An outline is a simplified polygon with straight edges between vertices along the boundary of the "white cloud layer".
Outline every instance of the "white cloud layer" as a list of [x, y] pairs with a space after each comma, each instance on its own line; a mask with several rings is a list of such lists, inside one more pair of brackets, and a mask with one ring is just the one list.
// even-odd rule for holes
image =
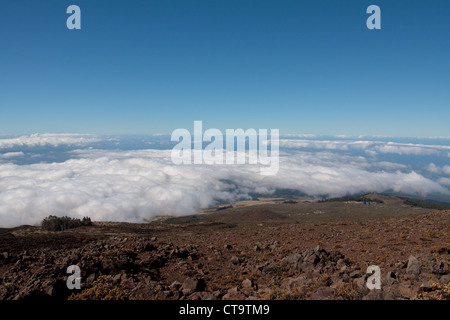
[[450, 165], [446, 165], [442, 167], [443, 168], [437, 166], [433, 163], [430, 163], [426, 168], [429, 172], [437, 174], [441, 174], [442, 173], [446, 175], [450, 175]]
[[9, 152], [2, 154], [0, 154], [0, 158], [7, 159], [20, 157], [24, 156], [24, 154], [21, 150], [20, 152]]
[[446, 175], [450, 175], [450, 167], [449, 165], [445, 165], [442, 169], [443, 171]]
[[1, 139], [0, 137], [0, 149], [5, 148], [21, 147], [25, 146], [29, 147], [42, 146], [49, 146], [72, 145], [76, 145], [78, 146], [100, 141], [100, 138], [94, 135], [84, 134], [53, 134], [48, 133], [44, 134], [35, 134], [13, 138]]
[[438, 181], [441, 185], [450, 186], [450, 178], [442, 178], [438, 179]]
[[73, 152], [74, 158], [61, 163], [42, 163], [27, 165], [17, 165], [10, 163], [0, 163], [0, 227], [9, 227], [24, 224], [37, 224], [49, 214], [77, 217], [90, 216], [93, 220], [114, 221], [143, 221], [159, 215], [179, 215], [195, 213], [220, 201], [230, 201], [249, 198], [250, 193], [271, 193], [277, 188], [298, 190], [313, 196], [325, 195], [340, 196], [348, 193], [392, 191], [424, 196], [436, 193], [449, 194], [449, 190], [415, 172], [401, 172], [402, 165], [386, 162], [372, 162], [361, 156], [341, 155], [326, 151], [313, 153], [290, 150], [280, 154], [280, 170], [276, 176], [262, 176], [258, 166], [248, 165], [173, 165], [170, 158], [171, 150], [143, 150], [125, 151], [80, 150]]
[[360, 150], [371, 156], [375, 156], [379, 153], [386, 154], [411, 155], [421, 156], [422, 155], [432, 155], [449, 154], [450, 146], [436, 145], [429, 145], [406, 143], [358, 140], [319, 140], [285, 139], [280, 139], [280, 147], [291, 148], [303, 148], [329, 150], [350, 151]]
[[437, 167], [434, 163], [430, 163], [426, 168], [429, 172], [437, 174], [441, 171], [439, 167]]

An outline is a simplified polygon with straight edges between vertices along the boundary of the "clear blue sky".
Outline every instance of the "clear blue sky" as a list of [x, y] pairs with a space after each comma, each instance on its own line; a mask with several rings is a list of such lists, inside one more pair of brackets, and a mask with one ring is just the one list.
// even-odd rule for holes
[[[0, 0], [0, 134], [23, 134], [39, 132], [65, 132], [115, 134], [168, 133], [179, 127], [192, 128], [194, 120], [203, 120], [205, 128], [279, 128], [281, 133], [352, 134], [405, 136], [450, 136], [450, 0], [419, 1], [349, 0], [268, 1], [264, 0], [132, 0], [128, 1], [70, 0]], [[82, 13], [82, 30], [66, 29], [66, 8], [72, 4], [80, 5]], [[382, 15], [382, 30], [366, 29], [366, 8], [372, 4], [380, 5]]]

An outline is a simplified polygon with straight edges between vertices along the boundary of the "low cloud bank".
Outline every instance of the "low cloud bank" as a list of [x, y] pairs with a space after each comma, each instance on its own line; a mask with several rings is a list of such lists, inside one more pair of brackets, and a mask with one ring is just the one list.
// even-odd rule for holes
[[375, 156], [380, 153], [381, 154], [413, 155], [415, 156], [438, 155], [442, 155], [446, 156], [450, 155], [450, 146], [436, 145], [430, 145], [407, 143], [377, 141], [355, 140], [322, 140], [288, 139], [283, 139], [279, 141], [281, 147], [290, 148], [303, 148], [328, 150], [351, 151], [364, 151], [367, 155]]
[[46, 134], [36, 134], [28, 135], [12, 138], [4, 139], [6, 138], [0, 139], [0, 149], [9, 148], [19, 147], [24, 146], [28, 147], [43, 146], [54, 146], [54, 147], [62, 145], [75, 145], [79, 146], [87, 144], [102, 141], [98, 136], [87, 134], [52, 134], [48, 133]]
[[[334, 153], [327, 150], [315, 152], [304, 152], [292, 149], [280, 153], [280, 170], [276, 176], [261, 176], [258, 165], [173, 165], [170, 156], [171, 150], [136, 150], [130, 151], [82, 150], [74, 151], [72, 159], [59, 163], [40, 163], [28, 165], [17, 165], [10, 163], [0, 163], [0, 227], [8, 227], [26, 224], [39, 224], [42, 219], [50, 214], [77, 217], [90, 216], [93, 220], [141, 222], [159, 215], [178, 215], [191, 214], [218, 203], [250, 198], [250, 194], [257, 193], [271, 194], [277, 189], [294, 189], [312, 196], [340, 196], [350, 193], [392, 191], [411, 195], [424, 196], [437, 193], [450, 195], [449, 189], [413, 171], [407, 171], [401, 164], [378, 162], [370, 157], [355, 156]], [[96, 137], [78, 137], [71, 135], [65, 141], [80, 142]], [[44, 136], [46, 143], [55, 144], [63, 138], [54, 139], [49, 136]], [[448, 185], [448, 181], [442, 181], [442, 185]]]

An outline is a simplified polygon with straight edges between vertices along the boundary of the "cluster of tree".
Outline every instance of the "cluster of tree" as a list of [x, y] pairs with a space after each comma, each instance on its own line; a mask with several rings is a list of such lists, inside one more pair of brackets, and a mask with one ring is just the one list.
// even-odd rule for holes
[[363, 202], [364, 204], [371, 203], [384, 203], [384, 201], [379, 199], [374, 199], [366, 197], [366, 195], [360, 195], [358, 196], [346, 196], [334, 198], [325, 199], [318, 201], [321, 202], [344, 202], [348, 201]]
[[76, 218], [66, 217], [68, 216], [60, 217], [51, 215], [45, 218], [44, 218], [41, 224], [42, 229], [49, 231], [61, 231], [73, 228], [84, 226], [91, 226], [92, 222], [89, 217], [85, 217], [81, 220]]
[[419, 207], [428, 209], [445, 210], [450, 210], [450, 204], [439, 203], [430, 201], [422, 200], [418, 200], [406, 198], [402, 198], [404, 199], [404, 204], [409, 205], [413, 207]]

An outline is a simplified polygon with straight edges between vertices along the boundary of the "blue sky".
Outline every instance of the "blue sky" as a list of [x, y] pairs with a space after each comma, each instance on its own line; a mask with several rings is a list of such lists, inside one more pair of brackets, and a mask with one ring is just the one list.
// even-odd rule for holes
[[[47, 0], [37, 1], [1, 0], [0, 8], [0, 135], [54, 132], [68, 132], [106, 134], [124, 134], [169, 133], [178, 127], [191, 128], [194, 120], [202, 120], [205, 128], [279, 128], [281, 133], [294, 133], [409, 136], [449, 136], [450, 104], [450, 2], [445, 0], [395, 1], [369, 0], [323, 1], [177, 0], [171, 1], [155, 0], [151, 1]], [[72, 4], [80, 5], [82, 13], [82, 30], [66, 29], [66, 8]], [[382, 14], [382, 30], [366, 29], [366, 8], [373, 3], [380, 6]]]

